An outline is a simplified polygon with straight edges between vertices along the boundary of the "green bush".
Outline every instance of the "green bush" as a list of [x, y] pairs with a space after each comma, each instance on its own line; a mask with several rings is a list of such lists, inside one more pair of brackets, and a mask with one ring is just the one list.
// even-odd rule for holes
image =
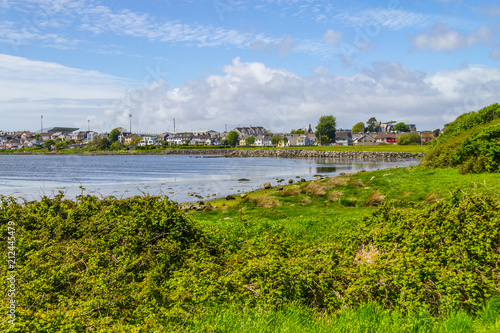
[[400, 145], [404, 145], [421, 144], [421, 138], [420, 134], [415, 132], [410, 132], [412, 133], [402, 133], [397, 136], [397, 144]]

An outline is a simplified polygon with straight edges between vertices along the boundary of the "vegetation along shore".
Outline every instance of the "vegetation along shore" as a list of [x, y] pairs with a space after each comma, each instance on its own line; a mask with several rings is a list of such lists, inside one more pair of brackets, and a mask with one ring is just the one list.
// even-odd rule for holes
[[[10, 225], [15, 224], [17, 275], [15, 326], [2, 322], [2, 331], [18, 332], [354, 332], [500, 332], [500, 147], [500, 106], [496, 104], [480, 110], [462, 115], [450, 124], [425, 155], [421, 166], [353, 173], [307, 182], [293, 180], [277, 186], [202, 203], [202, 210], [188, 210], [164, 197], [146, 196], [121, 199], [83, 195], [72, 201], [60, 196], [20, 204], [15, 198], [1, 197], [0, 226], [6, 244]], [[7, 265], [1, 265], [2, 276], [7, 276]]]

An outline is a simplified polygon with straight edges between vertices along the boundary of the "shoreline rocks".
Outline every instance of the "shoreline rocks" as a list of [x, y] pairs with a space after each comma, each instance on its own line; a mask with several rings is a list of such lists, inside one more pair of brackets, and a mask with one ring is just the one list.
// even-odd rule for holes
[[284, 149], [271, 149], [251, 150], [229, 149], [212, 150], [207, 149], [171, 150], [167, 149], [164, 153], [166, 154], [179, 155], [200, 155], [230, 157], [272, 157], [295, 158], [338, 158], [361, 159], [371, 159], [380, 158], [384, 159], [403, 158], [420, 158], [424, 156], [424, 153], [391, 152], [352, 151], [329, 151], [307, 150], [296, 149], [292, 150]]

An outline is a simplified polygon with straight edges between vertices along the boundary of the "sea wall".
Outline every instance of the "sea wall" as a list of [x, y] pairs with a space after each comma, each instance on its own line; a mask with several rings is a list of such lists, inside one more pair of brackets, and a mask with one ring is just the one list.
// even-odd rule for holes
[[205, 150], [201, 149], [171, 150], [167, 149], [164, 154], [197, 155], [212, 155], [230, 157], [273, 157], [296, 158], [319, 158], [323, 157], [330, 158], [341, 158], [364, 159], [385, 158], [389, 159], [394, 158], [419, 158], [423, 157], [423, 153], [391, 152], [350, 151], [332, 151], [304, 150], [296, 149], [292, 150], [284, 149], [269, 149], [253, 150], [227, 149], [213, 150], [215, 149]]

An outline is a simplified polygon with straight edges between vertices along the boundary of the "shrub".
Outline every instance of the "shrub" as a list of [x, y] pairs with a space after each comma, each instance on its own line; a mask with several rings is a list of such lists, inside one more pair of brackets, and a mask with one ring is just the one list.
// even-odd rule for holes
[[410, 133], [403, 133], [398, 135], [397, 138], [397, 144], [400, 145], [405, 145], [420, 144], [421, 142], [421, 137], [419, 133], [412, 132]]

